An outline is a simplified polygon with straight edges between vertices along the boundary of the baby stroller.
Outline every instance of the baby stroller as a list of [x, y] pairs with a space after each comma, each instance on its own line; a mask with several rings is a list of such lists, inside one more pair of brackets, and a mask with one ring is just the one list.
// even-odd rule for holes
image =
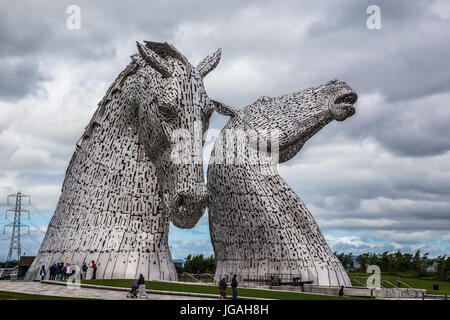
[[135, 281], [132, 285], [130, 292], [127, 294], [127, 298], [137, 298], [137, 292], [138, 286], [136, 282]]

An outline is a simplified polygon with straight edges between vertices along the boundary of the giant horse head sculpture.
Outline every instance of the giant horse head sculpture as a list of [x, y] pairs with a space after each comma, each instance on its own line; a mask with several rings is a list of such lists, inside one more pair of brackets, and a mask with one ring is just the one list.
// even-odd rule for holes
[[[328, 246], [314, 219], [302, 201], [278, 174], [276, 164], [287, 161], [296, 155], [308, 139], [333, 120], [342, 121], [356, 113], [353, 105], [357, 100], [357, 94], [345, 82], [334, 80], [319, 86], [277, 97], [262, 97], [250, 105], [238, 111], [222, 104], [216, 108], [219, 113], [232, 116], [216, 140], [209, 163], [207, 184], [210, 198], [208, 209], [210, 230], [216, 263], [216, 276], [224, 274], [236, 274], [242, 278], [258, 278], [271, 274], [288, 274], [319, 285], [336, 286], [351, 286], [351, 282], [342, 265]], [[272, 132], [276, 133], [273, 140], [265, 141]]]
[[79, 141], [67, 169], [58, 204], [37, 257], [29, 271], [39, 270], [41, 266], [63, 261], [76, 265], [95, 260], [98, 267], [97, 278], [135, 278], [141, 273], [148, 279], [177, 280], [177, 274], [171, 257], [168, 243], [169, 221], [182, 228], [192, 227], [204, 213], [207, 195], [203, 172], [202, 155], [203, 136], [216, 103], [208, 98], [203, 85], [203, 79], [219, 62], [221, 54], [220, 50], [205, 58], [194, 68], [177, 49], [166, 43], [147, 42], [137, 45], [138, 52], [132, 56], [132, 60], [114, 81], [101, 101]]
[[138, 116], [138, 127], [140, 139], [150, 160], [154, 163], [161, 190], [164, 195], [165, 208], [172, 222], [178, 227], [187, 228], [193, 227], [202, 215], [206, 206], [207, 193], [204, 179], [202, 157], [203, 134], [207, 130], [210, 117], [214, 109], [214, 103], [206, 94], [203, 84], [203, 78], [217, 66], [221, 56], [220, 49], [204, 59], [195, 67], [191, 65], [183, 55], [175, 48], [167, 43], [145, 42], [145, 46], [137, 42], [139, 54], [132, 57], [141, 64], [130, 84], [129, 96]]

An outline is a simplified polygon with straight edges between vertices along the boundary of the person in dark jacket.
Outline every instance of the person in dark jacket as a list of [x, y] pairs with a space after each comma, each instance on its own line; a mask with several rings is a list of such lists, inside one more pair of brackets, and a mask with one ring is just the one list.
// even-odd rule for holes
[[341, 287], [338, 294], [341, 300], [343, 299], [344, 293], [344, 286], [341, 286]]
[[231, 282], [232, 294], [232, 298], [233, 300], [237, 300], [237, 285], [238, 287], [237, 275], [234, 275]]
[[61, 264], [57, 263], [55, 265], [55, 280], [58, 280], [58, 270], [60, 265]]
[[144, 284], [145, 284], [145, 282], [144, 277], [141, 273], [140, 276], [137, 282], [137, 284], [138, 286]]
[[57, 266], [57, 280], [62, 280], [62, 278], [63, 272], [62, 274], [63, 263], [58, 263]]
[[219, 298], [220, 300], [224, 300], [226, 297], [226, 292], [227, 284], [225, 276], [222, 276], [222, 278], [219, 282], [219, 290], [220, 294]]
[[82, 280], [87, 280], [87, 275], [88, 267], [86, 263], [84, 262], [82, 266]]
[[49, 269], [49, 280], [55, 280], [56, 270], [56, 264], [52, 264]]
[[53, 266], [53, 280], [56, 280], [57, 275], [58, 265], [55, 263]]
[[41, 280], [44, 280], [46, 275], [46, 272], [45, 267], [43, 264], [42, 267], [40, 271]]

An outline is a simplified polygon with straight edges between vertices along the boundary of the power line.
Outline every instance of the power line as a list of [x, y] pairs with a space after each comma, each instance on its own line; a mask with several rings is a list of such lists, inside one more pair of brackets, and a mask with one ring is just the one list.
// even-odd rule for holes
[[38, 251], [36, 250], [29, 250], [29, 248], [25, 247], [22, 245], [22, 248], [26, 251], [24, 252], [34, 253]]
[[33, 209], [44, 221], [48, 221], [48, 218], [44, 217], [42, 213], [30, 203], [30, 205]]
[[31, 240], [32, 242], [40, 247], [41, 243], [41, 241], [34, 238], [30, 235], [27, 235], [26, 239]]
[[38, 231], [45, 236], [45, 232], [42, 231], [38, 225], [36, 225], [30, 218], [29, 222], [32, 226], [33, 227]]

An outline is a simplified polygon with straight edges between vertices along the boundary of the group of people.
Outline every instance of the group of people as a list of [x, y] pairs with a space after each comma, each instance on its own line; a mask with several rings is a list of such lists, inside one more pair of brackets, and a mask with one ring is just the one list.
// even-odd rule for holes
[[[49, 280], [67, 280], [71, 275], [75, 274], [77, 270], [77, 266], [74, 266], [69, 263], [64, 264], [64, 262], [59, 263], [54, 263], [48, 268]], [[86, 263], [82, 264], [80, 276], [82, 280], [87, 278], [87, 272], [89, 268]], [[96, 275], [97, 267], [95, 261], [92, 261], [90, 267], [93, 270], [92, 275], [92, 279], [96, 279]], [[44, 280], [47, 275], [47, 271], [43, 264], [40, 271], [41, 280]]]
[[[221, 279], [219, 282], [219, 294], [220, 292], [219, 298], [220, 300], [224, 300], [226, 298], [226, 294], [227, 284], [226, 277], [224, 274], [221, 278]], [[237, 275], [233, 275], [231, 282], [232, 294], [232, 298], [233, 300], [237, 300], [237, 288], [238, 286]]]

